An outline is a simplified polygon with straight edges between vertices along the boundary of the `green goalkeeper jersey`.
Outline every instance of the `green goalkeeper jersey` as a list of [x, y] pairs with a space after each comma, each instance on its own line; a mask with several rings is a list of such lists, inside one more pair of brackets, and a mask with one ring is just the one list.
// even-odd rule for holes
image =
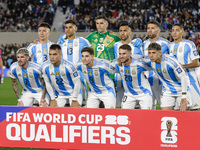
[[85, 38], [91, 43], [93, 50], [94, 48], [94, 57], [100, 58], [102, 59], [111, 60], [115, 59], [114, 51], [114, 47], [113, 47], [115, 43], [116, 42], [121, 40], [119, 36], [117, 34], [113, 33], [110, 34], [108, 30], [107, 32], [103, 34], [99, 34], [98, 32], [94, 32], [92, 33], [87, 37]]

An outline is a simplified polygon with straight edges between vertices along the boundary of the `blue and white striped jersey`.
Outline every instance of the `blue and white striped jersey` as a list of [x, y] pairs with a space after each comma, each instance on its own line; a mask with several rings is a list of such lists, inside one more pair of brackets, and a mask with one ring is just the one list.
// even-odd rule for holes
[[125, 88], [125, 93], [129, 92], [133, 95], [141, 95], [149, 93], [149, 95], [152, 95], [150, 86], [148, 81], [145, 77], [144, 75], [144, 71], [147, 71], [152, 69], [144, 62], [139, 59], [136, 59], [132, 58], [132, 61], [130, 65], [126, 66], [125, 65], [119, 66], [116, 60], [114, 61], [115, 67], [120, 74], [122, 79], [124, 90]]
[[100, 94], [104, 92], [112, 92], [114, 95], [115, 96], [114, 84], [112, 80], [109, 75], [109, 73], [112, 74], [116, 73], [115, 72], [115, 68], [112, 66], [110, 61], [98, 58], [94, 58], [94, 63], [92, 67], [90, 68], [89, 68], [80, 61], [79, 61], [77, 65], [78, 69], [82, 72], [85, 78], [88, 83], [89, 87], [89, 91], [93, 91], [97, 93], [98, 94]]
[[50, 95], [51, 99], [54, 99], [54, 96], [57, 95], [64, 95], [71, 96], [73, 92], [74, 86], [74, 81], [80, 79], [80, 77], [74, 64], [66, 60], [62, 59], [61, 58], [61, 63], [58, 67], [54, 67], [53, 64], [51, 64], [50, 60], [46, 61], [42, 66], [43, 77], [46, 85], [47, 90]]
[[182, 90], [181, 85], [181, 77], [184, 76], [185, 76], [185, 72], [177, 60], [173, 57], [166, 54], [163, 54], [161, 63], [157, 63], [149, 61], [148, 63], [152, 68], [157, 75], [161, 82], [162, 82], [163, 86], [162, 91], [166, 93], [172, 94], [174, 95], [181, 94]]
[[[154, 43], [157, 43], [161, 45], [161, 50], [162, 54], [166, 54], [165, 53], [169, 54], [169, 46], [170, 42], [167, 40], [161, 37], [159, 37], [157, 41]], [[145, 74], [148, 78], [148, 80], [151, 86], [152, 86], [156, 85], [154, 86], [161, 84], [160, 82], [155, 75], [156, 74], [152, 71], [148, 71], [150, 72], [145, 72]], [[146, 39], [143, 43], [143, 51], [145, 58], [148, 58], [148, 47], [151, 43], [149, 39], [147, 41]]]
[[64, 43], [67, 38], [66, 39], [66, 34], [62, 34], [62, 36], [61, 34], [58, 40], [57, 43], [58, 44], [60, 45]]
[[85, 47], [91, 47], [91, 45], [88, 40], [82, 37], [75, 37], [75, 39], [71, 40], [66, 39], [64, 43], [62, 44], [60, 44], [62, 53], [62, 58], [71, 62], [75, 64], [81, 59], [81, 50]]
[[[167, 40], [161, 37], [159, 37], [157, 41], [154, 43], [157, 43], [161, 45], [161, 50], [162, 54], [169, 54], [169, 46], [170, 42]], [[148, 47], [151, 43], [149, 39], [147, 41], [146, 39], [143, 43], [143, 53], [145, 57], [148, 56]]]
[[28, 68], [26, 69], [22, 69], [18, 64], [18, 62], [14, 62], [10, 67], [10, 77], [13, 79], [17, 79], [21, 85], [23, 89], [24, 92], [29, 91], [33, 93], [37, 93], [42, 91], [43, 90], [42, 73], [42, 69], [40, 65], [32, 62], [29, 62]]
[[183, 39], [182, 41], [177, 44], [174, 43], [174, 42], [170, 44], [169, 49], [170, 47], [170, 55], [174, 56], [179, 62], [180, 63], [183, 65], [189, 64], [192, 63], [192, 60], [197, 59], [199, 59], [199, 55], [197, 49], [193, 41]]
[[48, 41], [48, 43], [44, 45], [40, 43], [39, 42], [38, 40], [37, 44], [35, 44], [31, 43], [27, 48], [29, 52], [29, 56], [31, 57], [31, 61], [36, 63], [41, 64], [46, 61], [49, 60], [49, 48], [53, 43], [54, 42]]
[[[143, 56], [143, 51], [141, 49], [143, 48], [141, 47], [142, 48], [134, 47], [132, 42], [131, 42], [127, 45], [130, 45], [132, 50], [132, 54], [135, 54]], [[114, 46], [114, 50], [115, 58], [118, 58], [119, 56], [119, 48], [122, 44], [123, 46], [122, 41], [119, 41], [115, 43]]]

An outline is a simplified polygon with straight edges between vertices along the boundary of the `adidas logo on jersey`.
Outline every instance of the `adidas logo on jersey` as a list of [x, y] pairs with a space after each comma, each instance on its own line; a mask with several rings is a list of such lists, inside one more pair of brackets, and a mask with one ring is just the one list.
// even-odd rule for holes
[[41, 49], [40, 51], [39, 49], [38, 53], [42, 53]]
[[194, 107], [198, 107], [198, 106], [197, 102], [194, 106]]
[[54, 75], [53, 71], [51, 74], [52, 75]]

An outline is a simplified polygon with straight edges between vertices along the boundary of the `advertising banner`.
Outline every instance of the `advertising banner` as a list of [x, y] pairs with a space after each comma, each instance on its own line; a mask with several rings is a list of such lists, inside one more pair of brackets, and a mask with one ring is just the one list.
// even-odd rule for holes
[[179, 149], [183, 150], [194, 149], [200, 149], [199, 141], [200, 129], [200, 112], [190, 112], [170, 111], [148, 110], [111, 109], [100, 109], [78, 108], [63, 108], [41, 107], [12, 107], [0, 106], [0, 147], [14, 147], [60, 149], [108, 149], [119, 149], [128, 150], [132, 149], [136, 150], [149, 149], [155, 150], [156, 149]]

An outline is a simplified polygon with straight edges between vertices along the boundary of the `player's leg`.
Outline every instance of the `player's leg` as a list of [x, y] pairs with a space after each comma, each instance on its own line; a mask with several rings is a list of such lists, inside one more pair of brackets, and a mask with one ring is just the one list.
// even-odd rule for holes
[[123, 109], [135, 109], [135, 108], [137, 101], [134, 97], [129, 94], [124, 94], [121, 105], [122, 110]]
[[21, 101], [23, 102], [24, 106], [32, 106], [33, 104], [34, 98], [32, 94], [34, 93], [28, 92], [23, 92], [22, 96], [21, 97]]
[[[187, 98], [186, 96], [187, 102], [187, 110], [191, 107], [192, 103], [191, 98], [191, 92], [189, 91], [187, 91]], [[178, 95], [176, 98], [176, 103], [174, 109], [175, 110], [180, 110], [180, 104], [182, 97], [182, 95]]]
[[139, 100], [139, 102], [141, 109], [152, 109], [152, 96], [148, 94], [146, 94], [144, 95], [140, 97], [139, 96], [137, 100]]
[[174, 105], [175, 107], [176, 97], [172, 96], [168, 94], [163, 93], [161, 96], [161, 102], [160, 100], [161, 104], [160, 107], [161, 105], [161, 110], [173, 110]]
[[101, 96], [101, 94], [99, 94], [97, 95], [96, 93], [92, 92], [88, 92], [88, 98], [86, 103], [86, 107], [89, 108], [99, 108], [100, 100], [99, 101], [99, 96]]
[[99, 95], [99, 99], [104, 103], [105, 108], [115, 108], [116, 106], [116, 97], [115, 93], [110, 92], [106, 93], [108, 92], [104, 93], [102, 93], [100, 97]]
[[56, 98], [57, 103], [58, 107], [65, 107], [66, 104], [69, 100], [67, 96], [62, 96], [58, 95]]

